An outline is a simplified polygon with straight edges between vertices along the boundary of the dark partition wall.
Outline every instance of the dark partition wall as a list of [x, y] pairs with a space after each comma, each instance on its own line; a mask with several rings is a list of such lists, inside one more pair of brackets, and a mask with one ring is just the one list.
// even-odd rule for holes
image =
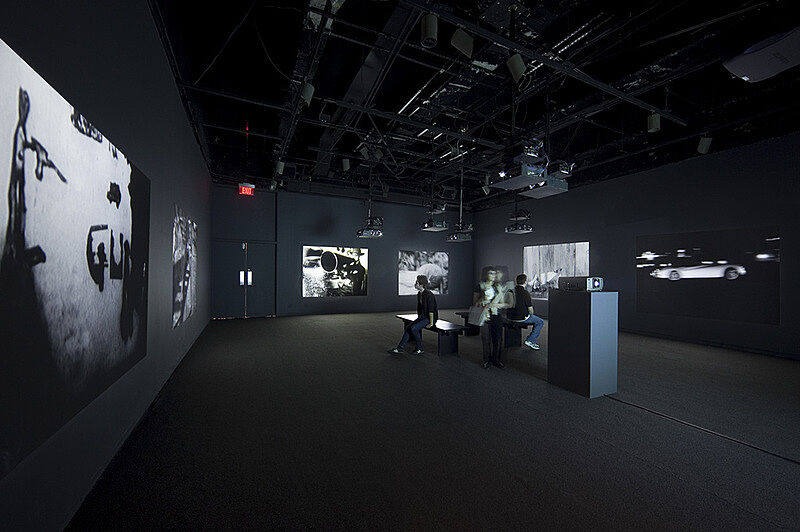
[[[524, 246], [588, 241], [590, 250], [590, 275], [604, 276], [606, 289], [620, 291], [619, 326], [627, 330], [691, 341], [800, 357], [800, 227], [800, 135], [790, 135], [604, 182], [540, 200], [529, 200], [519, 206], [532, 210], [534, 233], [526, 235], [508, 235], [503, 232], [512, 206], [481, 212], [476, 215], [475, 272], [484, 264], [508, 264], [514, 272], [522, 271]], [[540, 302], [535, 308], [546, 315], [546, 306]], [[637, 307], [637, 275], [639, 279], [639, 299]]]
[[[0, 524], [9, 529], [62, 529], [209, 319], [209, 177], [180, 100], [165, 54], [146, 2], [54, 2], [34, 0], [4, 5], [0, 25], [0, 38], [70, 104], [67, 108], [47, 101], [45, 88], [3, 67], [1, 133], [4, 156], [1, 218], [6, 222], [13, 139], [17, 137], [26, 145], [23, 170], [26, 204], [25, 238], [20, 263], [31, 271], [49, 333], [38, 338], [46, 343], [49, 358], [16, 359], [12, 374], [4, 364], [4, 378], [15, 378], [11, 387], [3, 380], [4, 393], [14, 393], [16, 402], [0, 404], [14, 420], [28, 420], [25, 425], [3, 422], [0, 428], [12, 448], [3, 451], [7, 472], [0, 482]], [[176, 203], [197, 228], [194, 267], [196, 305], [173, 330], [173, 221]], [[28, 115], [22, 135], [15, 135], [15, 125], [26, 108]], [[61, 385], [46, 384], [58, 371]], [[2, 345], [0, 356], [10, 357], [9, 345]], [[21, 101], [20, 88], [28, 95]]]
[[[472, 273], [472, 243], [445, 243], [445, 233], [432, 233], [421, 231], [420, 227], [427, 217], [423, 207], [373, 202], [373, 215], [384, 217], [384, 237], [375, 239], [356, 238], [356, 231], [363, 223], [367, 208], [365, 201], [285, 192], [271, 193], [257, 189], [254, 197], [239, 196], [235, 187], [214, 186], [213, 191], [213, 222], [215, 243], [253, 241], [276, 242], [275, 312], [278, 316], [308, 314], [413, 310], [416, 304], [414, 295], [399, 295], [398, 285], [401, 271], [398, 258], [401, 250], [425, 251], [432, 255], [443, 251], [447, 253], [447, 291], [436, 296], [440, 308], [466, 307], [471, 303]], [[346, 287], [349, 273], [357, 277], [361, 271], [326, 271], [322, 264], [315, 271], [309, 258], [304, 268], [304, 248], [320, 250], [343, 248], [341, 256], [350, 257], [348, 249], [365, 248], [368, 252], [368, 272], [366, 276], [366, 295], [354, 295]], [[303, 277], [304, 269], [334, 277], [328, 283], [338, 283], [349, 297], [303, 297]], [[222, 293], [221, 288], [214, 291], [214, 300], [219, 302], [219, 308], [212, 308], [212, 314], [229, 312], [231, 292]], [[215, 267], [213, 286], [230, 286], [224, 278], [217, 279]], [[230, 261], [225, 257], [213, 257], [214, 264], [225, 264]], [[453, 224], [457, 213], [448, 213], [444, 216]], [[345, 266], [346, 260], [336, 261], [336, 266]]]

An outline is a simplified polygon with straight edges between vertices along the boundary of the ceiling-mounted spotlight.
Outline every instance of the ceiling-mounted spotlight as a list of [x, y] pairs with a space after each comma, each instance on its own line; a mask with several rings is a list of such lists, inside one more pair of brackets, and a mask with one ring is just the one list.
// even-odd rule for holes
[[524, 74], [526, 69], [525, 63], [522, 57], [519, 53], [515, 53], [508, 59], [506, 63], [515, 82], [518, 82]]
[[348, 158], [344, 158], [341, 162], [343, 171], [345, 172], [349, 171], [350, 167], [350, 162]]
[[473, 51], [474, 41], [473, 37], [466, 33], [466, 32], [459, 28], [454, 32], [450, 42], [452, 46], [471, 60]]
[[269, 189], [269, 190], [273, 192], [277, 189], [278, 183], [277, 181], [273, 179], [270, 184]]
[[699, 139], [697, 149], [698, 153], [703, 154], [708, 153], [712, 139], [711, 137], [704, 136]]
[[306, 106], [310, 106], [311, 101], [315, 90], [315, 87], [311, 83], [307, 82], [303, 86], [301, 96], [306, 105]]
[[654, 133], [660, 131], [660, 114], [656, 113], [652, 113], [654, 114], [649, 115], [647, 121], [647, 131], [650, 133]]
[[282, 175], [284, 171], [285, 165], [286, 164], [282, 161], [278, 161], [276, 164], [276, 173], [280, 175]]
[[430, 13], [424, 15], [421, 22], [421, 39], [420, 44], [426, 48], [432, 48], [436, 46], [438, 42], [438, 19], [434, 14]]
[[568, 163], [564, 161], [559, 160], [554, 162], [548, 169], [548, 174], [553, 174], [557, 177], [563, 178], [571, 176], [575, 163]]

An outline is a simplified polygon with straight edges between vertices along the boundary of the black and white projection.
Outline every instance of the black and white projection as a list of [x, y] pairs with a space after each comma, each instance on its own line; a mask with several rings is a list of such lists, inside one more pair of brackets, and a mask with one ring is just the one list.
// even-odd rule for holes
[[0, 478], [143, 357], [146, 349], [150, 181], [85, 118], [0, 40], [0, 186], [8, 200], [0, 203], [0, 219], [7, 222], [0, 236], [0, 428]]
[[174, 208], [172, 261], [173, 271], [173, 295], [172, 322], [173, 328], [185, 321], [195, 310], [197, 303], [197, 224], [190, 219], [176, 204]]
[[779, 303], [780, 236], [777, 228], [773, 227], [642, 236], [636, 237], [637, 311], [642, 312], [668, 314], [747, 322], [777, 324], [780, 318]]
[[549, 244], [523, 247], [523, 271], [528, 279], [527, 287], [533, 298], [548, 299], [550, 288], [557, 288], [559, 277], [564, 276], [569, 277], [589, 275], [589, 242], [574, 242], [570, 243]]
[[414, 295], [418, 293], [414, 287], [417, 275], [424, 275], [428, 278], [430, 290], [435, 294], [440, 295], [448, 293], [449, 258], [447, 252], [410, 251], [400, 250], [398, 258], [398, 295]]
[[302, 279], [302, 297], [327, 297], [366, 296], [368, 279], [368, 248], [362, 248], [316, 246], [303, 246]]

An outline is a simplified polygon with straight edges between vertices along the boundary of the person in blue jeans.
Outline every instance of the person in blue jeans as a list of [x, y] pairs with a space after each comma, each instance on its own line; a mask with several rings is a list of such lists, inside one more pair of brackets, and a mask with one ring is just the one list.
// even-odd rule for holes
[[509, 320], [521, 323], [533, 324], [533, 329], [525, 341], [525, 345], [535, 350], [541, 349], [536, 342], [541, 332], [544, 323], [542, 319], [534, 314], [531, 296], [525, 287], [527, 277], [525, 274], [521, 274], [516, 277], [516, 285], [514, 290], [515, 302], [514, 307], [508, 309], [507, 316]]
[[389, 353], [394, 354], [399, 354], [403, 352], [406, 344], [413, 337], [417, 347], [415, 354], [419, 355], [423, 354], [422, 343], [421, 330], [429, 325], [438, 321], [438, 310], [436, 300], [432, 293], [428, 288], [428, 278], [424, 275], [418, 275], [415, 283], [415, 287], [418, 291], [417, 298], [417, 318], [412, 322], [405, 326], [404, 333], [398, 346], [390, 350]]

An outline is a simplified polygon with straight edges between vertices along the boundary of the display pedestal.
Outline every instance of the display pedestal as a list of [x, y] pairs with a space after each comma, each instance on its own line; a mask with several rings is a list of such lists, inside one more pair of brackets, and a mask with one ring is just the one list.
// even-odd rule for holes
[[551, 289], [549, 293], [548, 348], [548, 363], [547, 378], [550, 383], [590, 398], [615, 393], [617, 388], [618, 338], [618, 292], [592, 292]]

